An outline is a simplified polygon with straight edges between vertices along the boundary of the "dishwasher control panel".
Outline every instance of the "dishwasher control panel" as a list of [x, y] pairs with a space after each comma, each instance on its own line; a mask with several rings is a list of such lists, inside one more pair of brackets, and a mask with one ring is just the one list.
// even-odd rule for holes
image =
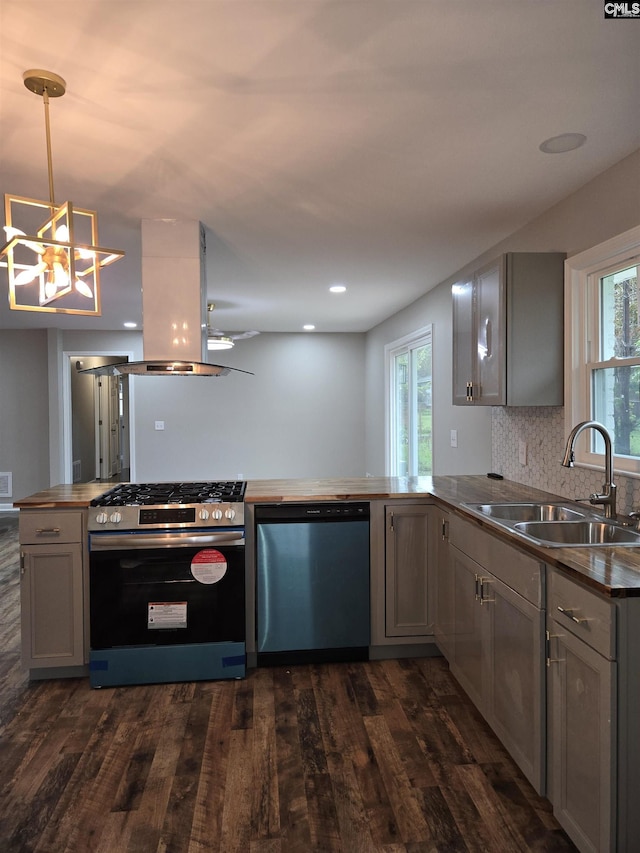
[[256, 506], [255, 513], [256, 522], [275, 521], [336, 520], [345, 520], [368, 519], [370, 514], [369, 502], [334, 502], [294, 503], [287, 502], [270, 505]]

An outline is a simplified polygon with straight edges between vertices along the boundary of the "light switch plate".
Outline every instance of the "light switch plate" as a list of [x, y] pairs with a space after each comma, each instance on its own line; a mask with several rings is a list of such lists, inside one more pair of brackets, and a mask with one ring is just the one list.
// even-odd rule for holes
[[450, 432], [450, 441], [451, 447], [457, 447], [458, 445], [458, 439], [457, 430], [453, 428]]

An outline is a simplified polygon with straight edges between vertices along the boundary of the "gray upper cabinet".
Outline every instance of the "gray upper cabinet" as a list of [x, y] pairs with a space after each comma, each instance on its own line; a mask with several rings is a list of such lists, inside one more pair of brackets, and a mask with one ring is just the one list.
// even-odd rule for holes
[[453, 317], [453, 405], [509, 405], [514, 406], [563, 405], [564, 253], [508, 253], [479, 269], [466, 280], [455, 284], [452, 289]]

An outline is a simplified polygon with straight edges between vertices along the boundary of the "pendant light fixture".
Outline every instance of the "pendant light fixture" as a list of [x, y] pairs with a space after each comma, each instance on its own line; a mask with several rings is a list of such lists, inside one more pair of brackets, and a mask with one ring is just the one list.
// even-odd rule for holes
[[26, 89], [42, 97], [44, 105], [49, 188], [49, 202], [9, 194], [5, 195], [5, 230], [8, 241], [0, 250], [0, 265], [8, 269], [10, 309], [17, 310], [86, 315], [100, 315], [100, 269], [123, 256], [124, 252], [98, 246], [97, 212], [74, 207], [70, 200], [57, 205], [54, 193], [49, 114], [49, 99], [63, 96], [66, 90], [64, 79], [52, 72], [35, 69], [22, 74]]

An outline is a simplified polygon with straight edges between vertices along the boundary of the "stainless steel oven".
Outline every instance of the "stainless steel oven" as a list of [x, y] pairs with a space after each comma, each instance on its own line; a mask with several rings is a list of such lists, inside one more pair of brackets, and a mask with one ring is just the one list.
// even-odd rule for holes
[[92, 687], [244, 677], [246, 670], [245, 620], [245, 551], [243, 503], [244, 484], [237, 484], [241, 493], [218, 495], [207, 496], [202, 487], [209, 484], [155, 484], [140, 486], [129, 485], [109, 491], [91, 505], [89, 519], [90, 591], [90, 682]]

